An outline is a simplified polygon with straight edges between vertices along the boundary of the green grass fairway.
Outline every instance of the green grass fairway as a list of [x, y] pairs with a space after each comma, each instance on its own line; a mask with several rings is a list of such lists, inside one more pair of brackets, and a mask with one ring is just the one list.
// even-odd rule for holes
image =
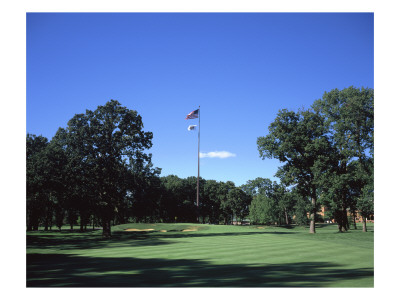
[[27, 287], [34, 287], [373, 287], [374, 278], [373, 227], [369, 226], [369, 232], [363, 233], [361, 229], [338, 234], [336, 225], [317, 225], [317, 235], [308, 234], [308, 228], [299, 227], [287, 228], [260, 226], [233, 226], [190, 224], [125, 224], [113, 228], [113, 238], [109, 240], [101, 239], [101, 229], [84, 233], [64, 231], [27, 233]]

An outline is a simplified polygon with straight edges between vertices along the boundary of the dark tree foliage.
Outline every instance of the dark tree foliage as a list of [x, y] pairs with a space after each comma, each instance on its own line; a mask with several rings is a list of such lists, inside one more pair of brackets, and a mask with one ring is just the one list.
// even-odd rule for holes
[[49, 177], [47, 173], [48, 169], [47, 164], [48, 162], [46, 158], [46, 149], [48, 145], [48, 139], [44, 137], [28, 134], [26, 141], [26, 159], [27, 207], [27, 230], [37, 230], [39, 226], [41, 219], [45, 216], [44, 212], [47, 207], [47, 195], [49, 184]]
[[227, 199], [232, 211], [232, 214], [235, 216], [236, 220], [240, 222], [248, 215], [249, 211], [249, 206], [252, 198], [241, 189], [237, 187], [232, 189], [228, 192]]
[[[161, 177], [161, 189], [160, 210], [162, 213], [162, 217], [161, 221], [168, 222], [197, 222], [196, 190], [197, 186], [197, 178], [192, 176], [184, 179], [174, 175]], [[232, 222], [235, 207], [232, 198], [228, 198], [229, 192], [235, 188], [234, 182], [220, 182], [213, 180], [205, 180], [200, 177], [200, 192], [199, 215], [199, 222], [217, 224], [221, 223], [228, 224]], [[247, 211], [245, 206], [242, 211]], [[239, 208], [238, 215], [242, 212]]]
[[304, 196], [300, 195], [298, 195], [294, 208], [294, 222], [299, 225], [308, 225], [309, 221], [308, 219], [307, 214], [310, 210], [310, 202]]
[[202, 214], [204, 217], [203, 222], [207, 221], [212, 224], [219, 224], [222, 218], [222, 210], [221, 203], [226, 197], [224, 186], [224, 183], [213, 180], [207, 180], [204, 185], [203, 197], [201, 199]]

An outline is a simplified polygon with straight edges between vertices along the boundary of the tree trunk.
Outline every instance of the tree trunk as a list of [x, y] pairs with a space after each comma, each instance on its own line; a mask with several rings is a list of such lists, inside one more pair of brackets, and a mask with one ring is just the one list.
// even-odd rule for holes
[[53, 222], [52, 216], [51, 214], [49, 221], [49, 230], [51, 231], [52, 230]]
[[365, 217], [362, 217], [363, 223], [363, 232], [367, 232], [366, 219]]
[[289, 225], [289, 221], [286, 207], [284, 211], [285, 211], [285, 213], [286, 225]]
[[39, 219], [36, 213], [34, 212], [30, 212], [28, 219], [28, 231], [37, 231], [39, 226]]
[[313, 192], [312, 201], [312, 210], [310, 216], [310, 233], [315, 234], [316, 232], [315, 227], [315, 223], [316, 205], [316, 199], [315, 192]]
[[349, 229], [349, 223], [347, 214], [347, 210], [345, 208], [343, 209], [343, 213], [344, 227], [345, 231], [348, 231]]
[[310, 230], [309, 232], [313, 234], [315, 234], [316, 233], [315, 228], [315, 226], [314, 213], [311, 214], [310, 226]]
[[349, 228], [348, 220], [347, 216], [347, 212], [345, 208], [340, 209], [342, 210], [338, 210], [337, 215], [338, 228], [339, 232], [344, 232], [348, 230]]
[[68, 221], [70, 226], [70, 230], [73, 231], [73, 229], [74, 221], [76, 220], [76, 216], [74, 211], [71, 208], [68, 212]]
[[111, 220], [107, 218], [103, 218], [102, 222], [103, 228], [103, 232], [102, 234], [103, 238], [110, 238], [111, 236]]
[[353, 211], [353, 224], [355, 231], [357, 229], [356, 220], [356, 213], [357, 212]]
[[79, 211], [80, 219], [80, 225], [79, 223], [80, 227], [80, 232], [83, 232], [84, 226], [85, 218], [84, 214], [82, 210]]
[[48, 208], [45, 214], [44, 227], [46, 228], [43, 230], [48, 231], [49, 229], [50, 226], [51, 228], [51, 219], [52, 215], [50, 211], [49, 213], [50, 208]]

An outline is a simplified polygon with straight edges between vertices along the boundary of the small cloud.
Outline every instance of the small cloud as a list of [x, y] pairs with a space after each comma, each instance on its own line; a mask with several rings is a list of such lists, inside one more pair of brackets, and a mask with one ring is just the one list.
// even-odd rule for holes
[[205, 157], [214, 158], [222, 158], [235, 157], [236, 155], [236, 154], [225, 151], [216, 151], [212, 152], [204, 153], [200, 152], [200, 158], [207, 158]]

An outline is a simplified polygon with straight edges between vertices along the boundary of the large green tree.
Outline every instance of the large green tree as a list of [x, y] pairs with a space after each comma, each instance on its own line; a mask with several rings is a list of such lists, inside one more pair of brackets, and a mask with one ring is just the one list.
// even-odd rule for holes
[[114, 217], [122, 200], [127, 196], [130, 176], [133, 165], [147, 165], [152, 157], [144, 151], [152, 147], [152, 133], [143, 131], [143, 124], [142, 119], [138, 113], [123, 106], [116, 100], [111, 100], [103, 106], [98, 106], [95, 111], [87, 110], [85, 114], [77, 114], [68, 122], [68, 126], [65, 130], [66, 149], [70, 152], [70, 157], [73, 165], [72, 169], [77, 173], [75, 188], [77, 193], [73, 195], [77, 197], [76, 202], [86, 206], [86, 201], [91, 198], [93, 208], [100, 219], [103, 227], [103, 237], [111, 237], [111, 221]]
[[290, 184], [296, 185], [297, 190], [303, 195], [309, 199], [311, 203], [310, 220], [310, 233], [315, 233], [315, 218], [317, 207], [317, 199], [318, 177], [327, 163], [328, 154], [330, 150], [329, 142], [325, 135], [326, 129], [323, 118], [318, 114], [310, 110], [301, 110], [295, 112], [284, 109], [279, 111], [277, 117], [269, 126], [269, 134], [264, 137], [259, 137], [257, 141], [259, 152], [262, 159], [269, 158], [275, 158], [284, 164], [278, 171], [281, 177], [284, 173], [286, 178], [291, 178]]
[[323, 98], [315, 101], [312, 107], [324, 119], [325, 127], [329, 129], [326, 135], [332, 146], [332, 150], [330, 154], [331, 162], [329, 166], [331, 170], [320, 175], [322, 190], [326, 197], [324, 197], [326, 204], [333, 210], [333, 214], [338, 223], [339, 231], [344, 231], [349, 229], [348, 217], [347, 212], [349, 210], [355, 215], [357, 208], [357, 199], [361, 196], [363, 188], [368, 184], [369, 180], [373, 174], [373, 153], [374, 145], [373, 141], [374, 125], [374, 91], [372, 89], [350, 87], [342, 90], [335, 89], [324, 93]]

